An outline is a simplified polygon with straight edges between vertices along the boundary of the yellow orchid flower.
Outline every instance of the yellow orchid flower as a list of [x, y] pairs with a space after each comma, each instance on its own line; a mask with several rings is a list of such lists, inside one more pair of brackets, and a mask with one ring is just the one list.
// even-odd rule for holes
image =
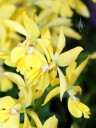
[[[53, 52], [51, 56], [50, 54], [51, 60], [50, 64], [49, 62], [49, 66], [48, 68], [54, 71], [55, 69], [55, 71], [57, 70], [59, 75], [60, 81], [60, 99], [62, 100], [63, 95], [66, 90], [66, 81], [64, 76], [62, 72], [59, 67], [62, 67], [70, 65], [75, 59], [76, 61], [76, 59], [81, 51], [83, 50], [82, 47], [78, 47], [74, 48], [73, 49], [68, 51], [64, 53], [61, 53], [63, 49], [65, 46], [65, 38], [63, 33], [63, 29], [61, 28], [60, 34], [58, 40], [57, 46], [54, 54]], [[57, 73], [56, 71], [55, 75], [56, 73], [55, 78], [57, 74]], [[49, 52], [50, 53], [49, 49], [47, 48]]]
[[[28, 118], [26, 111], [28, 109], [24, 110], [22, 109], [25, 109], [21, 107], [23, 107], [21, 103], [18, 102], [18, 100], [16, 100], [10, 97], [11, 96], [5, 96], [7, 97], [0, 98], [0, 126], [3, 128], [3, 127], [6, 128], [14, 127], [19, 128], [36, 128], [32, 126], [31, 125], [31, 124]], [[24, 124], [20, 124], [20, 113], [24, 113]], [[32, 117], [34, 120], [34, 116], [37, 115], [33, 112], [32, 111], [30, 112], [34, 114], [31, 115], [33, 115]], [[41, 121], [38, 121], [38, 117], [37, 119], [37, 121], [35, 117], [35, 119], [38, 123], [39, 122]]]
[[[61, 93], [62, 97], [64, 93], [64, 91], [67, 91], [69, 93], [67, 94], [74, 95], [77, 93], [80, 93], [81, 91], [82, 90], [78, 87], [74, 88], [76, 87], [73, 86], [74, 84], [81, 72], [84, 68], [88, 61], [89, 57], [85, 60], [76, 68], [76, 62], [73, 61], [73, 63], [69, 63], [71, 64], [67, 67], [66, 72], [66, 78], [63, 74], [60, 70], [59, 72], [62, 74], [61, 78], [62, 86], [60, 87], [56, 87], [52, 90], [51, 90], [45, 99], [43, 104], [41, 105], [44, 105], [52, 99], [52, 98]], [[64, 79], [64, 77], [65, 77], [65, 82], [66, 80], [66, 86], [63, 84], [65, 84], [62, 79]], [[61, 87], [61, 92], [60, 90]]]
[[14, 127], [19, 128], [19, 117], [20, 119], [19, 110], [20, 106], [18, 105], [16, 105], [16, 103], [14, 99], [9, 96], [5, 96], [7, 97], [0, 98], [0, 125], [5, 128], [8, 128], [16, 126]]
[[[42, 72], [45, 70], [44, 67], [46, 64], [47, 63], [45, 58], [44, 57], [39, 51], [35, 50], [35, 48], [32, 49], [34, 49], [32, 54], [30, 53], [31, 51], [32, 46], [26, 46], [22, 47], [17, 47], [12, 50], [11, 54], [11, 58], [13, 65], [10, 66], [14, 66], [14, 65], [16, 66], [18, 71], [20, 71], [22, 75], [24, 75], [25, 78], [28, 85], [36, 85], [38, 82], [38, 86], [37, 89], [40, 90], [42, 89], [42, 91], [46, 89], [46, 88], [49, 84], [48, 72]], [[46, 79], [46, 80], [44, 83], [43, 80]]]
[[[68, 84], [69, 88], [68, 86], [68, 91], [67, 91], [70, 96], [70, 98], [68, 100], [68, 108], [70, 112], [73, 116], [78, 118], [82, 116], [82, 112], [84, 114], [84, 118], [89, 118], [90, 112], [90, 110], [87, 106], [82, 103], [81, 103], [79, 99], [74, 96], [77, 94], [81, 94], [82, 91], [80, 87], [78, 86], [73, 86], [73, 85], [77, 79], [81, 72], [84, 68], [88, 61], [89, 57], [85, 60], [75, 69], [76, 65], [76, 62], [74, 62], [70, 65], [69, 66], [66, 70], [66, 75]], [[69, 78], [69, 83], [68, 81]]]

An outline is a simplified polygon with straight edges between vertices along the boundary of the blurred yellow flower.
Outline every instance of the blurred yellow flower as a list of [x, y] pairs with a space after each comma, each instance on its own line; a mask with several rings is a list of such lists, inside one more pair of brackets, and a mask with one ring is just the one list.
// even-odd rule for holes
[[94, 2], [96, 2], [96, 0], [91, 0]]
[[[74, 10], [79, 14], [85, 17], [89, 17], [90, 15], [89, 11], [87, 7], [82, 1], [83, 0], [51, 0], [47, 1], [41, 0], [37, 0], [33, 2], [34, 6], [38, 6], [42, 9], [41, 10], [39, 14], [38, 16], [37, 14], [37, 22], [39, 26], [41, 29], [46, 25], [50, 28], [53, 41], [55, 42], [56, 40], [57, 35], [60, 30], [60, 26], [63, 25], [64, 35], [69, 37], [72, 38], [79, 40], [83, 37], [82, 36], [70, 27], [74, 26], [73, 25], [71, 19], [74, 13]], [[82, 10], [81, 8], [82, 5]]]
[[[56, 13], [61, 15], [61, 17], [72, 17], [73, 13], [73, 10], [71, 9], [73, 9], [78, 13], [83, 16], [88, 17], [89, 17], [89, 12], [87, 6], [80, 0], [76, 1], [78, 0], [53, 0], [55, 1], [51, 0], [47, 1], [41, 0], [36, 0], [38, 1], [34, 2], [34, 4], [40, 7], [45, 10], [48, 9], [49, 9]], [[82, 5], [82, 10], [81, 8]]]

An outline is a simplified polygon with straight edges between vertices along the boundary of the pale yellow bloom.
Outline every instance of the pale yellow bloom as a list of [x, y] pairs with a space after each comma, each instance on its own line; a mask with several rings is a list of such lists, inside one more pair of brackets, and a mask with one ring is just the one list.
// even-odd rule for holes
[[[66, 52], [62, 53], [61, 53], [63, 49], [65, 46], [65, 38], [63, 32], [63, 28], [61, 28], [60, 34], [58, 40], [57, 46], [55, 52], [51, 53], [50, 58], [51, 56], [51, 62], [49, 63], [50, 65], [48, 66], [51, 66], [51, 70], [56, 71], [54, 72], [58, 71], [59, 76], [60, 80], [60, 99], [62, 100], [63, 95], [66, 90], [66, 81], [64, 76], [62, 72], [59, 67], [62, 67], [70, 65], [75, 59], [76, 61], [76, 59], [81, 51], [83, 50], [82, 47], [77, 47], [70, 50]], [[56, 74], [55, 76], [56, 78], [57, 73], [54, 74]], [[49, 54], [50, 52], [48, 48]], [[54, 76], [53, 73], [52, 75]]]
[[[90, 111], [88, 107], [86, 105], [85, 110], [83, 110], [84, 106], [81, 102], [80, 103], [78, 99], [77, 101], [77, 98], [73, 95], [80, 94], [81, 94], [82, 91], [80, 87], [78, 86], [73, 86], [81, 72], [84, 68], [88, 61], [89, 57], [85, 60], [76, 68], [76, 62], [72, 61], [74, 62], [72, 63], [67, 67], [66, 72], [66, 78], [65, 76], [66, 80], [66, 88], [64, 87], [64, 83], [62, 83], [62, 88], [69, 94], [71, 98], [68, 98], [73, 100], [68, 100], [68, 108], [71, 114], [76, 117], [79, 117], [80, 116], [81, 118], [82, 114], [80, 115], [75, 116], [77, 115], [75, 115], [75, 111], [76, 111], [74, 107], [73, 109], [73, 106], [71, 106], [74, 104], [74, 106], [78, 108], [79, 110], [76, 112], [81, 111], [82, 112], [80, 113], [84, 113], [84, 117], [87, 118], [89, 118]], [[44, 105], [48, 102], [54, 97], [59, 94], [63, 92], [60, 92], [60, 87], [56, 87], [52, 90], [51, 90], [45, 99], [43, 104], [41, 105]], [[63, 73], [62, 76], [63, 77], [64, 77]], [[71, 105], [71, 102], [73, 104]], [[82, 106], [79, 106], [80, 105]]]
[[5, 128], [8, 128], [16, 126], [14, 127], [19, 128], [19, 115], [20, 117], [18, 110], [19, 112], [19, 106], [17, 105], [16, 104], [15, 100], [12, 98], [8, 96], [1, 98], [0, 99], [0, 125]]

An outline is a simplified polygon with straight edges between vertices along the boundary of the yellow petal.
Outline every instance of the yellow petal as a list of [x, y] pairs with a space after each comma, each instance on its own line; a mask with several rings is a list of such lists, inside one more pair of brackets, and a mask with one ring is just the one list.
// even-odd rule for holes
[[77, 63], [75, 61], [71, 63], [66, 69], [66, 74], [69, 80], [70, 80], [70, 78], [76, 67]]
[[32, 93], [31, 86], [29, 86], [27, 90], [29, 90], [27, 92], [27, 96], [25, 100], [25, 106], [27, 107], [31, 105], [32, 99]]
[[29, 56], [28, 54], [24, 61], [25, 65], [29, 67], [36, 68], [41, 68], [43, 65], [42, 60], [39, 60], [41, 59], [37, 56], [33, 54], [29, 54]]
[[74, 84], [80, 74], [88, 62], [89, 58], [89, 57], [88, 55], [87, 59], [84, 60], [75, 70], [71, 78], [72, 85], [73, 84]]
[[51, 6], [53, 2], [52, 1], [52, 0], [45, 1], [43, 0], [42, 1], [40, 0], [36, 1], [33, 3], [43, 9], [49, 8], [50, 6], [50, 4]]
[[38, 90], [42, 90], [44, 92], [47, 87], [48, 87], [49, 83], [49, 75], [47, 70], [41, 77], [38, 84], [37, 88]]
[[60, 33], [58, 41], [58, 43], [55, 54], [58, 55], [60, 54], [65, 46], [65, 39], [63, 31], [63, 27], [61, 27]]
[[[44, 52], [49, 63], [51, 61], [50, 54], [44, 44], [45, 43], [47, 43], [45, 42], [49, 43], [49, 40], [43, 39], [38, 39], [37, 41], [39, 45], [40, 45]], [[43, 41], [44, 43], [42, 43]]]
[[41, 97], [43, 95], [43, 91], [41, 90], [37, 91], [36, 92], [33, 96], [33, 99], [37, 99]]
[[31, 36], [31, 37], [36, 38], [39, 36], [40, 32], [38, 27], [34, 21], [28, 17], [26, 13], [24, 11], [23, 16], [24, 24], [25, 28], [27, 31]]
[[69, 111], [74, 117], [79, 118], [82, 116], [82, 113], [80, 109], [78, 108], [77, 103], [77, 102], [70, 97], [68, 100], [68, 107]]
[[40, 120], [39, 119], [38, 115], [34, 112], [29, 110], [27, 110], [27, 112], [31, 117], [34, 121], [37, 127], [38, 128], [42, 128], [42, 124]]
[[59, 55], [57, 59], [57, 64], [60, 66], [66, 66], [70, 64], [77, 59], [78, 56], [83, 49], [84, 48], [77, 46], [79, 47], [76, 47], [70, 50]]
[[90, 110], [86, 105], [79, 101], [78, 102], [78, 107], [82, 112], [84, 114], [84, 118], [88, 118], [86, 119], [90, 118], [89, 114], [90, 116]]
[[47, 26], [45, 26], [42, 30], [41, 34], [41, 38], [47, 39], [51, 39], [51, 36], [49, 30]]
[[0, 77], [0, 86], [1, 92], [4, 92], [9, 90], [12, 89], [13, 85], [11, 81], [4, 75]]
[[59, 13], [61, 5], [62, 4], [61, 1], [57, 0], [55, 0], [52, 5], [52, 7], [57, 14]]
[[15, 100], [12, 100], [14, 99], [9, 96], [4, 96], [6, 97], [0, 98], [0, 109], [5, 108], [10, 108], [14, 107], [15, 103]]
[[25, 87], [25, 83], [21, 76], [16, 74], [17, 73], [6, 72], [5, 75], [18, 86], [19, 90], [23, 93], [24, 97], [25, 102], [24, 100], [25, 103], [27, 96], [27, 92]]
[[9, 27], [16, 31], [17, 32], [25, 36], [30, 38], [29, 34], [27, 32], [23, 26], [19, 23], [15, 21], [7, 20], [5, 20], [5, 24]]
[[31, 124], [29, 120], [26, 112], [24, 114], [24, 124], [22, 128], [31, 128]]
[[13, 49], [11, 53], [11, 59], [13, 63], [16, 63], [19, 59], [23, 58], [26, 52], [26, 49], [23, 47], [17, 47]]
[[41, 38], [43, 39], [38, 39], [37, 41], [42, 48], [42, 49], [44, 52], [46, 56], [48, 61], [50, 62], [51, 57], [52, 59], [53, 53], [53, 48], [51, 42], [51, 40], [47, 39], [45, 39]]
[[60, 82], [59, 78], [52, 78], [51, 83], [52, 86], [54, 86], [60, 83]]
[[65, 1], [64, 3], [61, 7], [60, 9], [60, 13], [61, 17], [72, 17], [73, 15], [73, 10], [69, 7], [68, 3], [67, 5]]
[[65, 29], [63, 29], [65, 36], [75, 39], [79, 40], [83, 37], [82, 36], [70, 27], [68, 26], [64, 26], [63, 28]]
[[15, 73], [7, 72], [5, 72], [5, 75], [12, 81], [17, 85], [20, 85], [24, 87], [25, 85], [25, 83], [22, 77], [19, 75]]
[[66, 81], [65, 77], [60, 69], [58, 67], [58, 72], [60, 80], [60, 99], [62, 102], [63, 95], [66, 90]]
[[57, 87], [55, 88], [49, 92], [49, 93], [46, 97], [43, 104], [42, 105], [42, 106], [46, 104], [48, 102], [54, 97], [59, 94], [60, 94], [60, 87]]
[[20, 121], [19, 118], [20, 118], [19, 115], [20, 114], [17, 114], [12, 116], [4, 123], [3, 127], [6, 128], [19, 128], [19, 126], [20, 122], [18, 121]]
[[0, 19], [9, 19], [12, 15], [14, 12], [16, 8], [14, 5], [9, 4], [4, 4], [6, 5], [2, 5], [0, 8]]
[[56, 18], [49, 22], [47, 25], [49, 28], [63, 25], [66, 26], [64, 25], [71, 26], [72, 25], [71, 20], [72, 19], [64, 18], [58, 17], [60, 18]]
[[4, 62], [5, 64], [11, 67], [15, 67], [16, 66], [11, 60], [7, 60], [7, 58]]
[[43, 126], [43, 128], [57, 128], [58, 123], [58, 119], [54, 116], [53, 116], [48, 119], [46, 121]]
[[[11, 117], [11, 113], [10, 115], [9, 110], [10, 108], [5, 109], [7, 108], [1, 108], [0, 113], [0, 124], [3, 123]], [[5, 117], [5, 115], [6, 115], [6, 116]]]
[[[87, 17], [91, 16], [90, 15], [89, 11], [86, 5], [80, 0], [76, 1], [78, 0], [75, 0], [76, 4], [75, 10], [78, 11], [76, 12], [83, 16]], [[82, 8], [81, 9], [81, 7], [82, 7]]]
[[[52, 15], [53, 10], [51, 9], [46, 9], [48, 10], [41, 11], [40, 15], [37, 17], [37, 23], [41, 25], [38, 25], [42, 28], [45, 24], [46, 26], [46, 22], [48, 22], [48, 18], [49, 20], [51, 13]], [[49, 1], [48, 0], [48, 2], [49, 2]]]
[[[10, 55], [11, 54], [7, 51], [8, 52], [2, 51], [0, 51], [0, 59], [6, 60], [4, 59], [9, 59]], [[3, 43], [4, 43], [4, 42], [3, 41]], [[2, 48], [1, 47], [1, 49], [2, 49]]]

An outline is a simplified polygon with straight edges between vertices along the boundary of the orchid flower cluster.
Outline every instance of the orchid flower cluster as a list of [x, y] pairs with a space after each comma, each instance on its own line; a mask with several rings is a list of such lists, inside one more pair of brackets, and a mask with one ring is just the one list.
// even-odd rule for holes
[[[18, 97], [20, 98], [16, 99], [9, 96], [5, 96], [0, 98], [0, 128], [49, 128], [49, 127], [53, 128], [57, 128], [58, 120], [55, 115], [46, 120], [43, 125], [34, 109], [34, 105], [39, 98], [44, 96], [45, 91], [51, 86], [53, 88], [48, 94], [45, 98], [43, 103], [42, 103], [41, 107], [48, 103], [51, 99], [57, 95], [61, 95], [60, 96], [61, 103], [65, 92], [67, 92], [69, 96], [68, 101], [68, 107], [69, 111], [74, 117], [79, 118], [84, 114], [84, 118], [90, 118], [90, 109], [85, 104], [84, 105], [76, 95], [81, 94], [82, 90], [80, 86], [76, 86], [75, 83], [80, 74], [86, 65], [88, 61], [89, 57], [87, 57], [78, 67], [76, 60], [80, 53], [82, 52], [83, 48], [79, 46], [67, 51], [63, 51], [66, 45], [66, 42], [64, 34], [69, 37], [75, 38], [77, 39], [81, 39], [81, 35], [80, 35], [71, 28], [72, 23], [71, 22], [71, 18], [73, 14], [73, 8], [78, 13], [86, 17], [89, 17], [89, 12], [87, 8], [84, 3], [80, 0], [51, 0], [47, 1], [41, 0], [37, 0], [32, 2], [25, 0], [0, 0], [0, 65], [0, 86], [1, 92], [7, 91], [12, 88], [14, 82], [16, 84], [19, 90]], [[12, 67], [16, 68], [16, 73], [5, 71], [2, 64], [5, 64], [11, 68]], [[24, 123], [20, 123], [20, 115], [22, 112], [24, 115]], [[41, 9], [38, 15], [35, 13], [34, 9], [36, 10], [37, 7]], [[80, 9], [82, 4], [83, 11]], [[64, 71], [61, 70], [61, 66], [62, 67]], [[65, 8], [62, 7], [65, 6]]]

